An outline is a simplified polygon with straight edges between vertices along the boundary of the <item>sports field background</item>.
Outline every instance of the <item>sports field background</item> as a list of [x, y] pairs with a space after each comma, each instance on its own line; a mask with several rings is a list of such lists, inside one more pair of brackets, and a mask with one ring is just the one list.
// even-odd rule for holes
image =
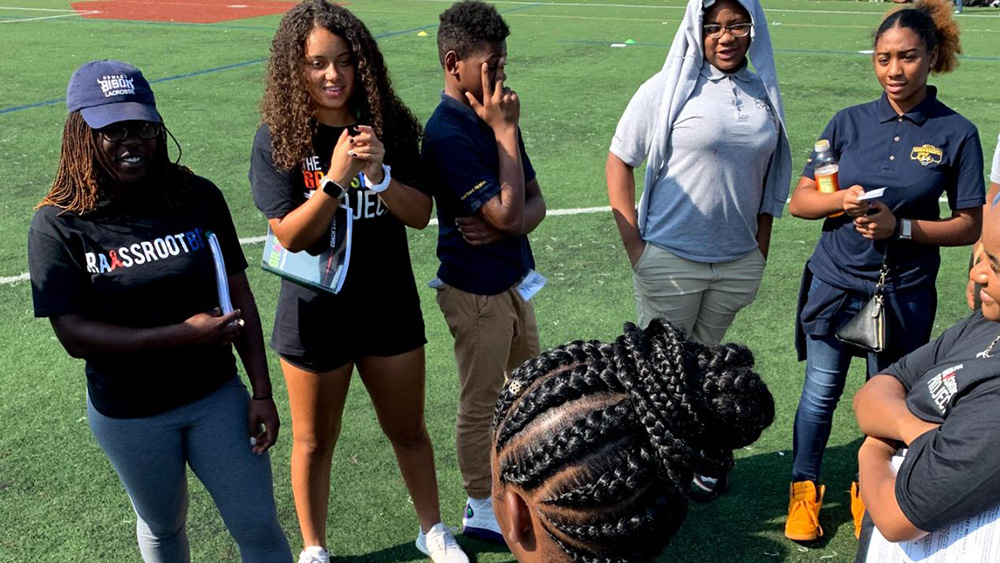
[[[69, 75], [79, 64], [96, 58], [119, 58], [137, 65], [151, 81], [167, 124], [184, 147], [183, 163], [218, 184], [227, 196], [241, 238], [262, 236], [266, 222], [252, 204], [246, 173], [269, 44], [280, 16], [272, 15], [201, 24], [102, 19], [110, 8], [141, 7], [135, 0], [77, 4], [80, 9], [105, 12], [81, 18], [65, 0], [0, 0], [0, 337], [0, 562], [57, 561], [138, 561], [133, 514], [124, 491], [90, 433], [85, 417], [83, 364], [66, 356], [46, 321], [33, 319], [24, 243], [33, 205], [44, 195], [55, 170], [66, 110], [62, 100]], [[522, 130], [551, 214], [530, 237], [540, 270], [551, 282], [535, 299], [543, 348], [580, 338], [612, 339], [634, 315], [629, 268], [609, 212], [551, 213], [607, 205], [602, 169], [614, 125], [636, 87], [660, 67], [684, 9], [681, 0], [496, 1], [510, 24], [508, 76], [522, 98]], [[750, 346], [777, 402], [777, 420], [759, 442], [739, 453], [730, 495], [708, 506], [696, 506], [661, 560], [684, 562], [853, 561], [856, 545], [849, 520], [848, 493], [859, 437], [847, 400], [838, 412], [824, 468], [827, 496], [822, 516], [827, 536], [806, 548], [785, 540], [781, 534], [791, 467], [791, 425], [804, 371], [793, 350], [794, 305], [800, 272], [818, 237], [821, 223], [786, 217], [776, 222], [768, 267], [757, 301], [737, 318], [728, 338]], [[841, 107], [874, 99], [880, 92], [865, 51], [886, 4], [835, 1], [775, 0], [766, 3], [797, 172], [828, 119]], [[412, 545], [418, 526], [388, 443], [381, 435], [363, 387], [355, 381], [334, 463], [329, 542], [335, 556], [361, 561], [418, 561], [424, 558]], [[350, 5], [378, 38], [399, 95], [423, 121], [432, 113], [442, 84], [434, 40], [437, 14], [450, 4], [441, 0], [357, 0]], [[458, 394], [450, 337], [426, 281], [434, 275], [436, 229], [410, 233], [410, 246], [427, 324], [427, 420], [436, 449], [445, 523], [458, 526], [464, 498], [454, 452], [453, 418]], [[959, 18], [966, 55], [956, 73], [934, 78], [942, 100], [979, 126], [988, 164], [1000, 129], [1000, 9], [970, 8]], [[239, 561], [238, 554], [205, 490], [192, 478], [189, 532], [195, 561]], [[279, 515], [296, 553], [301, 546], [289, 483], [290, 419], [276, 356], [270, 354], [272, 377], [284, 427], [272, 457]], [[963, 297], [968, 248], [944, 250], [935, 335], [966, 314]], [[251, 279], [269, 337], [279, 281], [258, 269], [261, 244], [248, 243]], [[232, 0], [158, 2], [159, 8], [176, 6], [175, 19], [192, 19], [191, 10], [275, 3]], [[511, 561], [505, 549], [459, 538], [460, 543], [481, 562]], [[856, 361], [847, 393], [859, 386], [863, 375]], [[626, 49], [609, 45], [634, 40]]]

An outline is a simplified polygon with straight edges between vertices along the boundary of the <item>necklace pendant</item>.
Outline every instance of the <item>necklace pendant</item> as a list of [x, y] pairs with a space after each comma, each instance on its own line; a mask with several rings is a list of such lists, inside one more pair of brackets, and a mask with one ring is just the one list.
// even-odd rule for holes
[[988, 350], [984, 350], [984, 351], [977, 353], [976, 358], [979, 359], [989, 358], [992, 357], [988, 354]]

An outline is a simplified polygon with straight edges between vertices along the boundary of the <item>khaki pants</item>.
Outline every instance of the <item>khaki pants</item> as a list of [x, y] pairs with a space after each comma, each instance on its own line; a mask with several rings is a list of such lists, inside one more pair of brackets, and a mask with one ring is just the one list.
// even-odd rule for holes
[[454, 349], [460, 384], [460, 393], [456, 424], [457, 455], [465, 489], [469, 497], [483, 499], [491, 495], [491, 483], [490, 449], [492, 445], [491, 425], [497, 399], [508, 374], [526, 360], [539, 354], [538, 332], [532, 303], [523, 301], [514, 288], [496, 295], [480, 295], [468, 293], [449, 286], [445, 286], [437, 291], [437, 299], [454, 340]]
[[713, 264], [696, 262], [683, 258], [648, 242], [634, 269], [634, 289], [639, 325], [644, 328], [655, 316], [661, 316], [679, 326], [693, 339], [707, 345], [720, 344], [738, 311], [753, 301], [759, 288], [766, 261], [758, 249], [744, 257], [733, 261]]

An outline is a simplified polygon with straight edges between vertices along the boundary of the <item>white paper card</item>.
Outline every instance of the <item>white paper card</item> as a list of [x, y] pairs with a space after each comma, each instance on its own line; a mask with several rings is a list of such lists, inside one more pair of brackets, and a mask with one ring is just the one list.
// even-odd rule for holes
[[540, 291], [547, 282], [546, 278], [532, 268], [521, 280], [516, 289], [524, 301], [530, 301], [532, 297]]
[[[1000, 505], [973, 517], [957, 522], [946, 528], [932, 533], [917, 541], [892, 543], [885, 539], [877, 529], [873, 529], [865, 563], [950, 563], [993, 562], [1000, 561]], [[892, 460], [894, 469], [898, 470], [903, 460], [903, 456], [897, 455]]]
[[886, 189], [884, 187], [864, 192], [865, 193], [858, 197], [858, 200], [861, 201], [873, 200], [878, 199], [882, 197]]

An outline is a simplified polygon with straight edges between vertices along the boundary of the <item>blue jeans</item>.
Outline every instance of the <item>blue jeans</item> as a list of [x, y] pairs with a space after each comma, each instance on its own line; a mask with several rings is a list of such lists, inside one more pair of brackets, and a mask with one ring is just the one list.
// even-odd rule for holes
[[[819, 481], [823, 454], [831, 432], [833, 415], [843, 391], [852, 357], [851, 351], [832, 334], [815, 336], [806, 334], [807, 359], [804, 384], [794, 423], [793, 450], [793, 481]], [[927, 338], [910, 339], [911, 335], [929, 335], [929, 328], [933, 322], [936, 299], [935, 288], [914, 289], [897, 296], [899, 311], [889, 311], [890, 316], [901, 315], [891, 325], [889, 338], [896, 346], [887, 352], [867, 354], [867, 378], [876, 375], [903, 356], [926, 342]], [[832, 325], [840, 326], [860, 311], [870, 297], [849, 292]]]
[[158, 415], [134, 419], [115, 419], [100, 414], [88, 400], [88, 418], [94, 436], [114, 467], [130, 498], [137, 517], [137, 535], [143, 560], [147, 563], [186, 563], [190, 561], [186, 523], [188, 497], [186, 467], [190, 467], [212, 496], [230, 533], [236, 541], [244, 563], [292, 563], [292, 554], [276, 515], [269, 456], [252, 454], [247, 430], [249, 398], [245, 387], [236, 378], [203, 399]]

